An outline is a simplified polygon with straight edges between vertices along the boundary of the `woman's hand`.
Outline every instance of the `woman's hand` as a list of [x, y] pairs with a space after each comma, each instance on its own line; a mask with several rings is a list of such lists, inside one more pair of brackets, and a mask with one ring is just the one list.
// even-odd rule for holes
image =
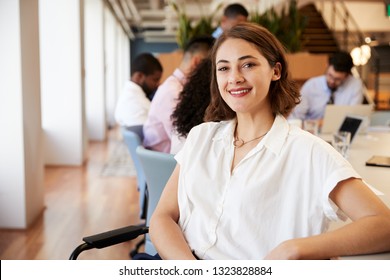
[[291, 239], [293, 240], [289, 240], [285, 241], [279, 245], [269, 252], [265, 258], [265, 260], [295, 260], [300, 259], [300, 245], [298, 240], [296, 239]]
[[265, 259], [270, 260], [291, 260], [314, 259], [328, 259], [328, 257], [319, 250], [318, 243], [323, 238], [322, 235], [320, 235], [304, 238], [300, 238], [288, 240], [283, 242], [276, 247], [268, 253]]

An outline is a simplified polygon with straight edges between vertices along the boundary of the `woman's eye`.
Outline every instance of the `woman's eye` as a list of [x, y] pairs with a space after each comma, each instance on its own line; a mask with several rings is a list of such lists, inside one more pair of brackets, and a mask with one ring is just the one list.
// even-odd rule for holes
[[220, 67], [219, 66], [218, 71], [226, 71], [227, 69], [227, 67]]
[[243, 65], [243, 68], [250, 68], [256, 65], [253, 63], [247, 63]]

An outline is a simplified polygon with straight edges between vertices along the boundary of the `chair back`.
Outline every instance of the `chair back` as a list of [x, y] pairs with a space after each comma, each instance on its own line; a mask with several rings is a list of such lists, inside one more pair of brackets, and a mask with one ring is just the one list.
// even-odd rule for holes
[[129, 126], [123, 127], [124, 129], [129, 130], [137, 134], [140, 140], [141, 143], [141, 145], [144, 139], [143, 129], [143, 125], [135, 125], [133, 126]]
[[[146, 149], [140, 145], [136, 150], [136, 152], [143, 168], [146, 179], [147, 185], [148, 199], [147, 214], [146, 223], [148, 226], [151, 217], [155, 209], [160, 198], [162, 192], [176, 165], [176, 160], [174, 159], [174, 155], [150, 150]], [[153, 255], [157, 253], [153, 246], [148, 235], [147, 234], [145, 241], [145, 252]]]
[[121, 130], [124, 142], [127, 147], [136, 170], [137, 176], [137, 184], [139, 193], [140, 211], [140, 218], [145, 220], [146, 216], [146, 209], [147, 205], [146, 192], [146, 180], [143, 169], [140, 162], [136, 152], [137, 147], [142, 146], [142, 140], [143, 136], [142, 131], [142, 125], [137, 126], [129, 127], [122, 127]]

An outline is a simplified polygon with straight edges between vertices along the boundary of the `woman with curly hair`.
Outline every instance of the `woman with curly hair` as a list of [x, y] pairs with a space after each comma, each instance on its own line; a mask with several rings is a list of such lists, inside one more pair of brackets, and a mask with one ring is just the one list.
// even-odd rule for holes
[[173, 124], [174, 131], [171, 140], [171, 153], [176, 154], [181, 148], [190, 130], [195, 126], [203, 122], [205, 111], [210, 101], [211, 62], [210, 58], [206, 58], [193, 70], [179, 97], [177, 105], [171, 117]]

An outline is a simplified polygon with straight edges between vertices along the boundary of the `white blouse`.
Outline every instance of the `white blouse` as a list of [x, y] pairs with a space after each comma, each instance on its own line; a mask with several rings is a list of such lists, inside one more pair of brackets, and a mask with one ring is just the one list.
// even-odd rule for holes
[[295, 126], [290, 126], [284, 117], [277, 116], [270, 131], [246, 156], [230, 173], [234, 153], [233, 136], [235, 121], [214, 122], [204, 123], [192, 129], [183, 148], [175, 157], [180, 166], [178, 193], [178, 201], [180, 213], [179, 224], [189, 245], [198, 257], [204, 259], [263, 259], [268, 252], [285, 240], [319, 234], [327, 230], [329, 221], [339, 218], [335, 204], [329, 200], [329, 194], [339, 181], [353, 177], [360, 178], [349, 163], [325, 141]]

